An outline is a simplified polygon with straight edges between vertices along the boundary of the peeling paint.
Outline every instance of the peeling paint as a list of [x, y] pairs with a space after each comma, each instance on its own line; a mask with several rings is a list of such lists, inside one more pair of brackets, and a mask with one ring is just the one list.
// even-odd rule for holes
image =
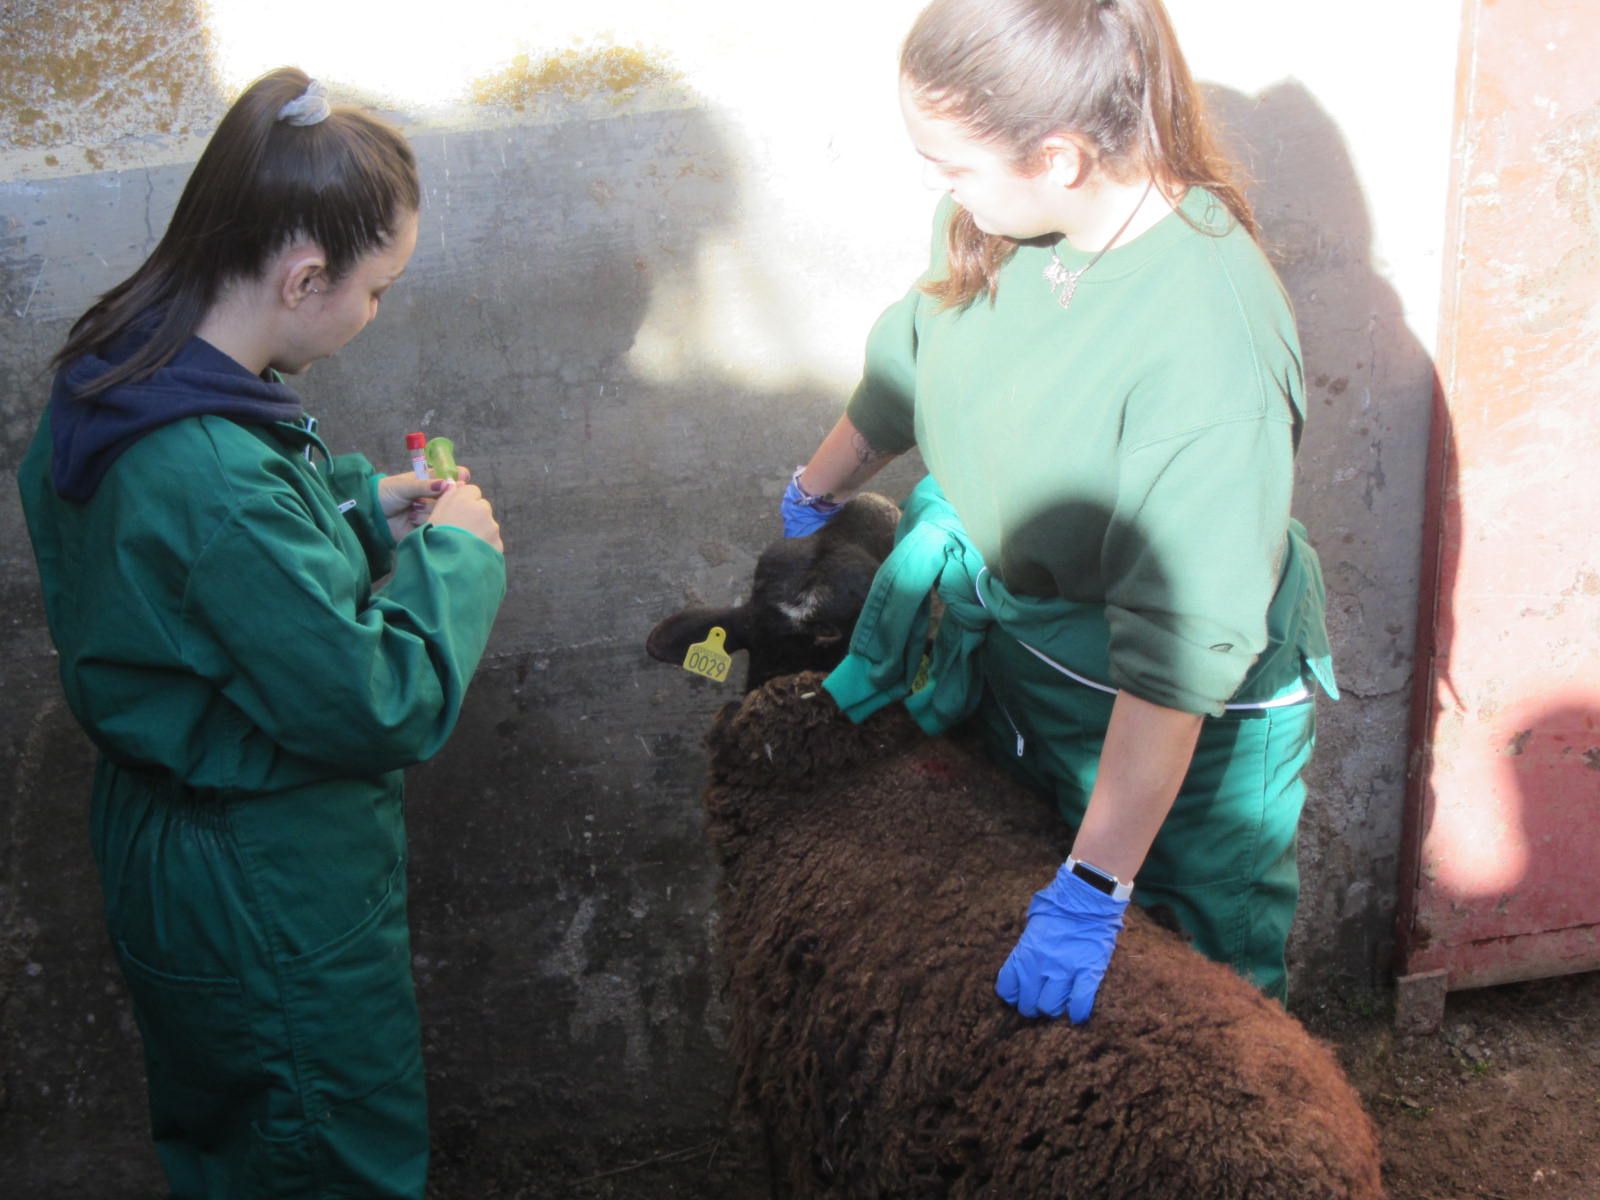
[[1600, 236], [1600, 106], [1595, 106], [1565, 122], [1534, 148], [1535, 159], [1555, 169], [1555, 195], [1573, 220], [1590, 235]]
[[473, 105], [504, 108], [522, 112], [556, 100], [578, 100], [601, 97], [618, 106], [647, 88], [678, 83], [681, 77], [662, 60], [637, 47], [610, 46], [595, 48], [569, 48], [540, 57], [520, 53], [503, 69], [473, 81], [468, 92]]
[[1562, 333], [1584, 318], [1594, 302], [1600, 273], [1600, 106], [1592, 107], [1563, 122], [1533, 148], [1534, 157], [1553, 177], [1554, 198], [1575, 225], [1579, 240], [1557, 261], [1520, 282], [1516, 291], [1524, 307], [1524, 322], [1533, 333]]
[[[212, 44], [197, 0], [81, 0], [72, 4], [20, 4], [6, 16], [6, 53], [0, 57], [0, 146], [9, 149], [82, 149], [91, 166], [102, 167], [111, 148], [154, 135], [184, 136], [210, 121], [221, 110], [222, 101], [212, 68]], [[60, 158], [51, 156], [46, 162], [56, 166]]]

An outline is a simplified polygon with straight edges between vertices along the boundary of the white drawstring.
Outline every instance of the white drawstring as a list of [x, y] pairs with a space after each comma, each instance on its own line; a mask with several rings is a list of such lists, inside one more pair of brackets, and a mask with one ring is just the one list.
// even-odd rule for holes
[[[1120, 690], [1081, 675], [1050, 657], [1031, 645], [1018, 639], [1018, 644], [1053, 669], [1079, 684], [1109, 695], [1116, 696]], [[1302, 681], [1301, 687], [1295, 693], [1261, 702], [1224, 704], [1225, 711], [1258, 711], [1290, 706], [1304, 702], [1311, 698], [1311, 694]], [[979, 605], [988, 611], [981, 592], [981, 579], [988, 570], [986, 566], [980, 569], [975, 587], [975, 591]]]

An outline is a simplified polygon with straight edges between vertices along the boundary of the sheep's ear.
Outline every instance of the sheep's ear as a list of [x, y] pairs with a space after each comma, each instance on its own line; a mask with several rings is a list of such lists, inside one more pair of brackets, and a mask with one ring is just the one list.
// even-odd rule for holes
[[675, 665], [682, 663], [691, 645], [705, 640], [711, 628], [720, 626], [726, 632], [725, 650], [730, 653], [747, 648], [749, 639], [749, 611], [747, 606], [716, 609], [701, 607], [688, 609], [664, 619], [653, 628], [647, 638], [646, 649], [652, 658]]

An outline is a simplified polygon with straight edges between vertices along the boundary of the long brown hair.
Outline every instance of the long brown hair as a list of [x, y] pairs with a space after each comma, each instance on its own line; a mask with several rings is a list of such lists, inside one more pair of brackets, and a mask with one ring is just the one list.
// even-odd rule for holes
[[312, 81], [302, 70], [280, 67], [253, 82], [225, 114], [187, 182], [166, 231], [153, 252], [133, 274], [104, 294], [77, 320], [51, 365], [58, 368], [87, 353], [100, 353], [131, 328], [149, 323], [154, 330], [132, 355], [76, 394], [83, 398], [158, 370], [193, 335], [227, 283], [259, 277], [271, 256], [298, 237], [310, 238], [324, 251], [330, 281], [335, 282], [364, 255], [387, 242], [402, 214], [419, 209], [421, 196], [414, 155], [401, 133], [377, 118], [353, 107], [335, 106], [319, 124], [295, 125], [278, 117], [284, 105], [304, 94]]
[[[1041, 169], [1039, 146], [1051, 134], [1070, 133], [1085, 147], [1091, 162], [1119, 180], [1145, 170], [1167, 187], [1200, 186], [1212, 192], [1253, 238], [1258, 231], [1234, 164], [1221, 151], [1161, 0], [934, 0], [917, 19], [903, 46], [899, 69], [917, 104], [928, 112], [957, 122], [971, 135], [1011, 153], [1015, 168], [1030, 175]], [[1016, 250], [1017, 241], [981, 232], [966, 209], [958, 209], [948, 226], [948, 274], [924, 287], [946, 307], [961, 307], [985, 292], [994, 299], [1000, 269]]]

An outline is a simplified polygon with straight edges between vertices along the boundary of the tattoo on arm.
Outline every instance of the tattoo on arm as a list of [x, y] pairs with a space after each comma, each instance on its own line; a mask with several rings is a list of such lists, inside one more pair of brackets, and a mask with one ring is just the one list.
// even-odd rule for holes
[[870, 477], [880, 465], [896, 456], [876, 450], [859, 431], [852, 431], [850, 439], [850, 445], [857, 465], [850, 478], [844, 482], [843, 490], [826, 492], [820, 499], [830, 502], [838, 502], [851, 496], [864, 477]]
[[873, 448], [864, 435], [858, 431], [854, 431], [851, 436], [852, 446], [859, 466], [865, 466], [885, 458], [890, 457]]
[[[859, 430], [850, 429], [848, 442], [854, 465], [845, 478], [837, 481], [834, 489], [814, 494], [816, 499], [831, 503], [840, 503], [848, 499], [887, 462], [897, 457], [897, 452], [886, 452], [876, 449]], [[844, 467], [838, 438], [840, 431], [836, 429], [825, 442], [826, 453], [819, 451], [831, 465], [829, 473], [836, 472]]]

